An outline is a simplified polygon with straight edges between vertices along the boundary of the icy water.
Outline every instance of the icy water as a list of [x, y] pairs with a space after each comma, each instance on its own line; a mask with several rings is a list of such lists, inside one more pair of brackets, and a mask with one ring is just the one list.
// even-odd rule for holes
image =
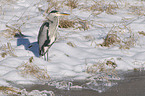
[[[57, 88], [53, 86], [48, 86], [48, 84], [41, 85], [37, 84], [33, 85], [25, 85], [24, 88], [28, 91], [37, 90], [41, 91], [45, 90], [49, 91], [53, 91], [55, 95], [53, 96], [145, 96], [145, 71], [135, 71], [133, 72], [127, 72], [123, 73], [123, 74], [121, 78], [124, 78], [124, 80], [118, 81], [114, 81], [114, 83], [117, 84], [111, 87], [107, 87], [101, 86], [106, 90], [102, 92], [99, 92], [95, 90], [89, 89], [89, 87], [85, 85], [87, 81], [75, 81], [71, 82], [75, 85], [79, 85], [75, 88], [63, 89]], [[79, 86], [83, 86], [83, 88], [77, 87]], [[101, 83], [99, 84], [104, 84], [102, 83]]]

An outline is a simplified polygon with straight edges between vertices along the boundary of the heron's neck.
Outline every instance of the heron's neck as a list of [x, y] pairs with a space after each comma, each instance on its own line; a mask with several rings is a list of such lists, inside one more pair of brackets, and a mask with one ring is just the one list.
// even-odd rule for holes
[[53, 23], [53, 21], [49, 19], [47, 20], [52, 23]]
[[57, 16], [49, 15], [48, 17], [48, 21], [51, 21], [49, 22], [54, 23], [56, 21], [58, 21], [58, 17]]

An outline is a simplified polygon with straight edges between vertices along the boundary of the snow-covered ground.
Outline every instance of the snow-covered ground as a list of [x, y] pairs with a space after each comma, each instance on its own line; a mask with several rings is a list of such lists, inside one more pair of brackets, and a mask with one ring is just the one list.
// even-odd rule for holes
[[[89, 29], [84, 31], [84, 30], [75, 29], [79, 26], [75, 25], [75, 28], [58, 28], [58, 38], [49, 51], [49, 61], [44, 61], [43, 58], [39, 58], [38, 51], [37, 37], [38, 35], [39, 29], [45, 18], [46, 13], [38, 9], [40, 8], [46, 10], [51, 3], [45, 1], [48, 0], [6, 0], [4, 1], [0, 1], [0, 64], [0, 86], [11, 86], [16, 87], [17, 84], [32, 84], [43, 80], [38, 79], [38, 77], [30, 74], [22, 74], [24, 68], [21, 69], [22, 65], [28, 64], [32, 64], [34, 66], [38, 66], [38, 68], [43, 69], [47, 72], [52, 80], [56, 80], [60, 79], [63, 80], [67, 79], [82, 80], [94, 80], [100, 77], [101, 72], [106, 75], [105, 70], [114, 70], [111, 75], [120, 70], [122, 71], [133, 70], [144, 70], [145, 64], [145, 35], [139, 34], [139, 32], [145, 33], [145, 17], [144, 15], [145, 11], [144, 9], [145, 1], [141, 0], [114, 0], [117, 2], [115, 3], [110, 0], [107, 1], [105, 0], [101, 2], [97, 0], [82, 0], [78, 2], [78, 7], [72, 10], [64, 4], [62, 2], [62, 6], [58, 4], [60, 6], [59, 11], [66, 12], [72, 15], [66, 17], [66, 18], [73, 19], [79, 18], [88, 22]], [[110, 30], [116, 32], [117, 30], [121, 39], [125, 40], [130, 37], [129, 33], [133, 34], [133, 40], [129, 40], [135, 43], [128, 49], [120, 49], [121, 45], [117, 44], [113, 46], [107, 47], [103, 47], [98, 45], [103, 43], [105, 38]], [[100, 6], [104, 7], [104, 12], [99, 12], [101, 13], [97, 15], [94, 13], [99, 11], [93, 11], [94, 6], [90, 9], [91, 5], [96, 4], [92, 1], [100, 2]], [[19, 30], [11, 30], [15, 28], [19, 29], [24, 36], [13, 37], [11, 34], [15, 31]], [[119, 7], [112, 9], [110, 13], [105, 10], [110, 4], [115, 4], [113, 5]], [[119, 80], [119, 77], [110, 76], [109, 79]], [[50, 10], [54, 10], [56, 6], [52, 6]], [[107, 65], [107, 60], [112, 62]], [[29, 59], [32, 58], [32, 62], [31, 63]], [[63, 0], [58, 0], [56, 1], [60, 2]], [[29, 48], [30, 44], [33, 46]], [[113, 68], [113, 64], [116, 66]], [[49, 1], [54, 2], [55, 1]], [[112, 26], [118, 26], [116, 27]]]

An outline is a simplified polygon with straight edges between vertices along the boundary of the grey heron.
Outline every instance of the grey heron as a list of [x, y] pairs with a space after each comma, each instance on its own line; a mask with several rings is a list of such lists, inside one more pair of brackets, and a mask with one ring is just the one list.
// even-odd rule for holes
[[41, 25], [38, 36], [39, 51], [39, 54], [40, 56], [44, 56], [45, 61], [46, 59], [46, 55], [47, 57], [47, 62], [48, 60], [48, 51], [49, 49], [53, 44], [56, 40], [57, 36], [57, 30], [59, 22], [58, 16], [68, 15], [70, 14], [65, 13], [61, 13], [55, 10], [54, 10], [50, 12], [47, 17], [48, 20]]

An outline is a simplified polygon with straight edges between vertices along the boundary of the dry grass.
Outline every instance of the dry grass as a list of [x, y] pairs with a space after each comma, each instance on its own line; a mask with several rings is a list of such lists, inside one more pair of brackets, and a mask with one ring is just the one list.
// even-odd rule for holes
[[79, 18], [77, 20], [77, 25], [76, 29], [80, 29], [79, 30], [83, 29], [84, 31], [89, 29], [90, 28], [89, 25], [91, 25], [89, 21], [87, 20], [83, 20]]
[[117, 2], [113, 1], [114, 2], [107, 3], [103, 0], [99, 1], [96, 1], [98, 2], [94, 1], [95, 3], [94, 4], [90, 6], [89, 10], [93, 11], [93, 15], [97, 15], [103, 12], [106, 12], [108, 14], [113, 14], [111, 15], [116, 14], [115, 9], [118, 9], [119, 8]]
[[14, 48], [12, 48], [11, 43], [7, 43], [7, 45], [5, 44], [0, 47], [0, 49], [2, 52], [0, 54], [2, 55], [0, 56], [4, 58], [8, 55], [12, 56], [17, 57], [14, 53], [13, 54]]
[[[48, 4], [48, 8], [46, 9], [45, 13], [49, 13], [50, 11], [55, 9], [56, 10], [60, 11], [63, 7], [68, 6], [70, 9], [71, 7], [71, 10], [75, 8], [77, 8], [78, 4], [78, 0], [61, 0], [63, 1], [57, 0], [47, 0]], [[39, 10], [44, 10], [40, 8], [39, 8]]]
[[[53, 1], [52, 0], [49, 4], [49, 5], [46, 11], [45, 12], [45, 13], [49, 13], [52, 8], [56, 8], [54, 9], [59, 10], [59, 7], [57, 2]], [[50, 5], [50, 3], [51, 3], [51, 4]]]
[[90, 28], [89, 25], [91, 25], [89, 21], [87, 20], [83, 20], [79, 18], [75, 17], [77, 18], [75, 18], [71, 20], [67, 18], [64, 18], [60, 19], [59, 23], [59, 27], [62, 28], [73, 28], [81, 30], [83, 29], [84, 31], [89, 29]]
[[69, 27], [73, 28], [75, 27], [76, 20], [75, 22], [75, 20], [71, 20], [62, 18], [62, 19], [59, 20], [59, 27], [62, 28], [71, 28]]
[[145, 32], [143, 31], [139, 31], [138, 33], [144, 36], [145, 36]]
[[115, 26], [113, 26], [111, 30], [110, 30], [105, 38], [103, 43], [98, 45], [101, 45], [99, 46], [108, 47], [115, 46], [119, 46], [120, 49], [129, 49], [134, 46], [135, 46], [137, 40], [137, 36], [135, 36], [133, 32], [132, 32], [130, 28], [124, 25], [123, 27]]
[[110, 67], [116, 68], [117, 66], [117, 65], [114, 61], [108, 60], [107, 59], [106, 65], [108, 66], [112, 66]]
[[7, 29], [0, 33], [0, 35], [5, 36], [3, 37], [10, 38], [19, 36], [23, 36], [23, 33], [22, 35], [20, 27], [18, 28], [16, 28], [13, 26], [6, 25]]
[[21, 91], [17, 89], [12, 87], [0, 86], [0, 90], [1, 92], [10, 96], [13, 96], [17, 94], [17, 95], [22, 93], [20, 92]]
[[33, 64], [33, 58], [32, 56], [29, 60], [29, 62], [24, 63], [21, 65], [17, 67], [17, 68], [24, 77], [29, 75], [34, 77], [40, 80], [50, 80], [50, 77], [45, 69], [42, 69], [37, 66], [38, 65]]
[[48, 4], [48, 8], [46, 9], [45, 13], [49, 13], [53, 8], [54, 11], [54, 9], [59, 11], [62, 7], [63, 9], [64, 3], [66, 1], [53, 0], [47, 0]]
[[100, 46], [110, 47], [111, 45], [115, 45], [120, 43], [121, 41], [119, 37], [118, 38], [117, 34], [113, 33], [114, 34], [107, 34], [107, 36], [105, 38], [103, 43], [99, 45], [102, 45]]
[[90, 35], [86, 35], [85, 37], [84, 35], [84, 39], [92, 42], [91, 43], [90, 45], [92, 46], [94, 42], [95, 45], [97, 45], [97, 42], [95, 41], [95, 37]]
[[94, 37], [90, 35], [87, 35], [83, 37], [86, 38], [84, 39], [91, 41], [95, 38]]
[[104, 66], [108, 65], [106, 66], [111, 66], [111, 69], [116, 69], [115, 68], [117, 67], [117, 65], [113, 59], [109, 60], [104, 60], [104, 62], [98, 61], [100, 62], [95, 62], [97, 63], [92, 65], [88, 67], [87, 66], [86, 72], [89, 73], [95, 74], [99, 72], [105, 72], [109, 70], [111, 70], [109, 69], [108, 69]]
[[72, 47], [76, 47], [76, 45], [75, 44], [71, 42], [67, 42], [68, 45]]
[[145, 14], [145, 5], [141, 5], [143, 6], [130, 6], [129, 9], [131, 12], [131, 14], [144, 16]]
[[[110, 76], [114, 78], [114, 77], [117, 78], [118, 78], [118, 77], [117, 73], [115, 69], [117, 66], [117, 65], [114, 59], [112, 57], [111, 59], [102, 61], [99, 61], [95, 63], [90, 65], [91, 66], [87, 66], [86, 71], [86, 73], [91, 74], [95, 79], [99, 80], [100, 79], [104, 79], [108, 81], [109, 81], [110, 78], [111, 80]], [[100, 74], [99, 76], [97, 75]]]
[[67, 1], [66, 5], [70, 7], [72, 9], [74, 9], [78, 7], [78, 0], [67, 0]]

